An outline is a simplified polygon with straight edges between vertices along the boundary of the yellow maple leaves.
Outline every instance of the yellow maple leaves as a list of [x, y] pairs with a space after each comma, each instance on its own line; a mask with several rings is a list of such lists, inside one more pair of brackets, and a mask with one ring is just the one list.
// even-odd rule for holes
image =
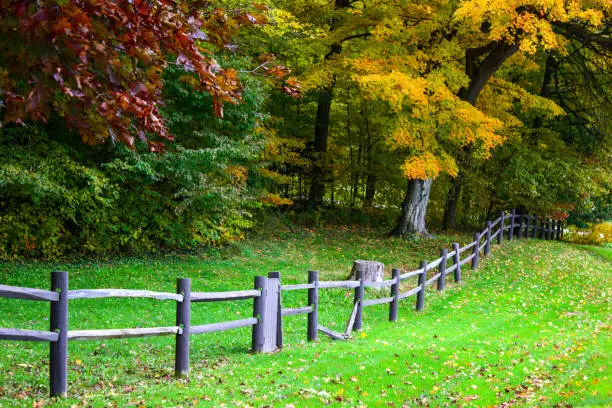
[[457, 166], [454, 160], [449, 156], [444, 154], [440, 155], [435, 155], [431, 152], [425, 152], [419, 155], [409, 157], [401, 166], [404, 176], [410, 179], [435, 179], [441, 172], [445, 172], [454, 177], [458, 172]]
[[414, 104], [428, 105], [428, 100], [425, 94], [427, 85], [426, 79], [421, 77], [416, 77], [397, 71], [392, 71], [387, 73], [376, 73], [365, 75], [355, 75], [354, 78], [359, 85], [363, 92], [365, 97], [371, 99], [378, 99], [386, 101], [394, 111], [400, 111], [406, 100]]
[[481, 25], [485, 23], [489, 27], [484, 32], [487, 40], [500, 41], [511, 43], [518, 43], [522, 51], [534, 54], [538, 49], [563, 51], [566, 44], [565, 38], [553, 30], [553, 24], [571, 21], [578, 21], [594, 27], [601, 27], [603, 23], [603, 10], [611, 8], [609, 1], [601, 0], [590, 1], [574, 0], [568, 2], [561, 0], [468, 0], [461, 3], [455, 14], [455, 22], [464, 23], [463, 28], [482, 35]]

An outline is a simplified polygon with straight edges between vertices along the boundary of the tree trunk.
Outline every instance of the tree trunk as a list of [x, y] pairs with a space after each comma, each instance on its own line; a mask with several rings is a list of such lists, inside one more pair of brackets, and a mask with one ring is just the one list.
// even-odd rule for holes
[[374, 144], [370, 130], [370, 129], [367, 111], [367, 103], [364, 99], [363, 112], [365, 121], [365, 125], [367, 138], [367, 173], [366, 182], [364, 203], [364, 207], [369, 208], [373, 207], [373, 202], [375, 194], [376, 182], [376, 175], [373, 169], [372, 156], [372, 152]]
[[319, 94], [317, 111], [315, 123], [315, 130], [314, 151], [313, 164], [308, 206], [311, 210], [319, 207], [322, 203], [325, 191], [325, 179], [327, 172], [326, 156], [328, 143], [330, 115], [332, 100], [333, 96], [334, 82]]
[[409, 180], [405, 198], [402, 204], [402, 209], [395, 228], [391, 231], [390, 235], [395, 236], [403, 236], [409, 234], [415, 234], [426, 237], [432, 236], [427, 232], [425, 219], [427, 206], [432, 184], [432, 179], [421, 180], [423, 179], [417, 179], [415, 180]]
[[364, 203], [364, 207], [369, 208], [373, 206], [374, 197], [376, 192], [376, 175], [370, 172], [369, 172], [366, 178], [365, 198]]
[[[470, 78], [470, 82], [467, 88], [462, 88], [459, 92], [458, 96], [463, 100], [475, 105], [478, 96], [488, 81], [508, 58], [515, 54], [518, 50], [518, 44], [509, 44], [502, 42], [494, 42], [481, 47], [466, 50], [466, 73]], [[457, 207], [465, 175], [465, 171], [461, 171], [453, 181], [445, 206], [445, 210], [443, 224], [444, 229], [456, 229], [456, 219]], [[469, 165], [472, 146], [468, 146], [459, 154], [465, 158], [460, 162], [461, 169], [465, 169]], [[486, 58], [478, 65], [478, 59], [486, 54]]]
[[[478, 49], [468, 49], [466, 52], [466, 73], [470, 78], [470, 82], [468, 87], [462, 89], [459, 93], [459, 97], [473, 105], [475, 105], [478, 96], [488, 81], [504, 62], [518, 51], [518, 44], [508, 44], [504, 42], [497, 42]], [[477, 59], [488, 52], [488, 54], [481, 64], [477, 66]]]
[[[315, 122], [315, 153], [313, 159], [313, 167], [310, 190], [309, 194], [308, 207], [311, 210], [317, 209], [322, 203], [325, 191], [325, 182], [328, 169], [326, 163], [326, 156], [328, 143], [330, 116], [333, 94], [335, 84], [335, 80], [320, 92], [318, 99], [317, 112]], [[342, 52], [342, 42], [332, 44], [331, 49], [324, 58], [326, 60]], [[333, 9], [338, 10], [350, 7], [350, 0], [335, 0]], [[335, 31], [340, 23], [334, 16], [331, 23], [331, 31]]]
[[352, 270], [350, 274], [347, 278], [347, 280], [358, 280], [360, 275], [360, 271], [363, 270], [366, 283], [367, 282], [382, 282], [384, 279], [384, 264], [380, 262], [374, 261], [356, 260], [353, 264]]
[[451, 185], [448, 196], [446, 202], [443, 221], [443, 230], [455, 230], [457, 225], [456, 220], [457, 209], [462, 187], [462, 183], [463, 179], [460, 175], [452, 180]]

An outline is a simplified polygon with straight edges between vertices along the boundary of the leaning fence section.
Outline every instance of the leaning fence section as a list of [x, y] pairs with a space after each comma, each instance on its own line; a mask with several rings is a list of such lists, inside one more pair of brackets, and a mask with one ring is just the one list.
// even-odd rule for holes
[[[12, 328], [0, 328], [0, 340], [48, 342], [50, 347], [49, 372], [50, 396], [65, 396], [67, 391], [68, 342], [107, 339], [162, 336], [175, 336], [175, 376], [188, 376], [190, 364], [190, 336], [251, 326], [251, 351], [266, 353], [277, 351], [283, 347], [283, 321], [292, 316], [307, 315], [306, 337], [310, 341], [316, 341], [320, 332], [335, 340], [347, 340], [352, 332], [363, 328], [363, 308], [378, 305], [389, 305], [389, 321], [397, 321], [400, 302], [415, 295], [415, 310], [424, 310], [427, 287], [435, 285], [438, 292], [445, 289], [449, 273], [454, 283], [461, 283], [462, 269], [467, 263], [472, 270], [478, 268], [480, 258], [489, 254], [493, 243], [502, 244], [504, 240], [535, 238], [560, 241], [563, 231], [561, 222], [526, 214], [517, 214], [514, 210], [509, 214], [502, 213], [495, 221], [487, 221], [485, 230], [475, 233], [473, 241], [462, 247], [454, 243], [451, 250], [442, 249], [439, 258], [433, 261], [422, 260], [417, 270], [405, 271], [394, 268], [390, 279], [379, 282], [367, 282], [361, 269], [358, 280], [336, 281], [320, 281], [318, 271], [308, 272], [308, 283], [282, 285], [280, 272], [272, 272], [265, 276], [255, 276], [253, 289], [221, 292], [192, 292], [190, 279], [178, 279], [176, 293], [120, 289], [87, 289], [69, 290], [68, 276], [67, 272], [52, 272], [50, 290], [0, 285], [0, 298], [20, 299], [50, 303], [50, 329], [46, 331]], [[163, 327], [95, 330], [69, 330], [68, 312], [70, 300], [101, 298], [144, 298], [174, 302], [176, 306], [176, 324]], [[338, 288], [353, 290], [353, 307], [344, 332], [338, 332], [321, 325], [318, 318], [320, 291]], [[250, 318], [198, 325], [192, 325], [191, 312], [197, 302], [253, 301], [253, 314]], [[293, 308], [283, 308], [282, 293], [289, 291], [306, 291], [306, 304]], [[367, 287], [389, 290], [388, 296], [365, 299]]]

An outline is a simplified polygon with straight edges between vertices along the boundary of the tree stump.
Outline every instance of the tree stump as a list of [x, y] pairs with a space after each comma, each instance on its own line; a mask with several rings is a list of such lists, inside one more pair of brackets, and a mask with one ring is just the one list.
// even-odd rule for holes
[[375, 282], [380, 282], [384, 280], [384, 264], [380, 262], [373, 261], [359, 260], [354, 261], [351, 273], [346, 280], [358, 280], [360, 275], [360, 271], [363, 270], [364, 272], [365, 281], [368, 282], [372, 281]]

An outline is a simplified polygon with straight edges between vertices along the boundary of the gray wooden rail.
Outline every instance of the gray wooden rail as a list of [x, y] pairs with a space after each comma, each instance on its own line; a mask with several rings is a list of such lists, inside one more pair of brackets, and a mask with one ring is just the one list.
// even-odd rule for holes
[[[308, 315], [306, 332], [308, 341], [317, 341], [319, 331], [335, 340], [348, 340], [352, 331], [362, 329], [364, 307], [389, 304], [389, 321], [397, 321], [399, 302], [416, 294], [415, 307], [417, 311], [424, 310], [427, 287], [436, 282], [436, 290], [443, 291], [446, 286], [446, 276], [452, 272], [456, 283], [461, 283], [462, 266], [471, 261], [472, 270], [477, 268], [481, 255], [486, 257], [490, 252], [494, 239], [499, 246], [506, 237], [510, 242], [514, 239], [539, 238], [549, 240], [561, 240], [563, 223], [527, 214], [517, 214], [514, 210], [509, 214], [502, 213], [495, 221], [487, 221], [485, 230], [474, 233], [474, 240], [463, 247], [454, 242], [451, 252], [442, 248], [440, 258], [430, 262], [422, 261], [418, 269], [404, 272], [393, 268], [391, 279], [380, 282], [366, 282], [362, 272], [357, 281], [320, 281], [318, 271], [308, 272], [308, 283], [281, 285], [280, 273], [272, 272], [267, 276], [255, 276], [254, 289], [222, 292], [192, 292], [190, 279], [178, 279], [176, 293], [126, 289], [88, 289], [68, 290], [68, 274], [64, 272], [51, 272], [51, 290], [0, 285], [0, 298], [50, 302], [50, 331], [43, 331], [0, 327], [0, 340], [46, 342], [50, 344], [50, 396], [65, 396], [67, 391], [68, 341], [145, 337], [172, 335], [176, 337], [175, 358], [175, 376], [187, 376], [189, 371], [190, 336], [251, 326], [251, 352], [271, 353], [283, 347], [283, 321], [285, 317]], [[176, 302], [176, 325], [164, 327], [91, 330], [68, 330], [68, 305], [70, 300], [100, 298], [148, 298], [163, 301], [168, 300]], [[322, 289], [339, 289], [354, 290], [353, 307], [344, 333], [336, 332], [320, 324], [318, 319], [319, 293]], [[192, 303], [252, 300], [253, 304], [253, 316], [249, 318], [201, 325], [191, 325]], [[282, 292], [306, 290], [307, 305], [293, 308], [282, 308]], [[387, 295], [380, 296], [380, 291], [366, 291], [366, 288], [388, 289]], [[407, 281], [412, 278], [418, 278], [411, 288]], [[366, 295], [375, 292], [377, 296], [366, 300]]]

